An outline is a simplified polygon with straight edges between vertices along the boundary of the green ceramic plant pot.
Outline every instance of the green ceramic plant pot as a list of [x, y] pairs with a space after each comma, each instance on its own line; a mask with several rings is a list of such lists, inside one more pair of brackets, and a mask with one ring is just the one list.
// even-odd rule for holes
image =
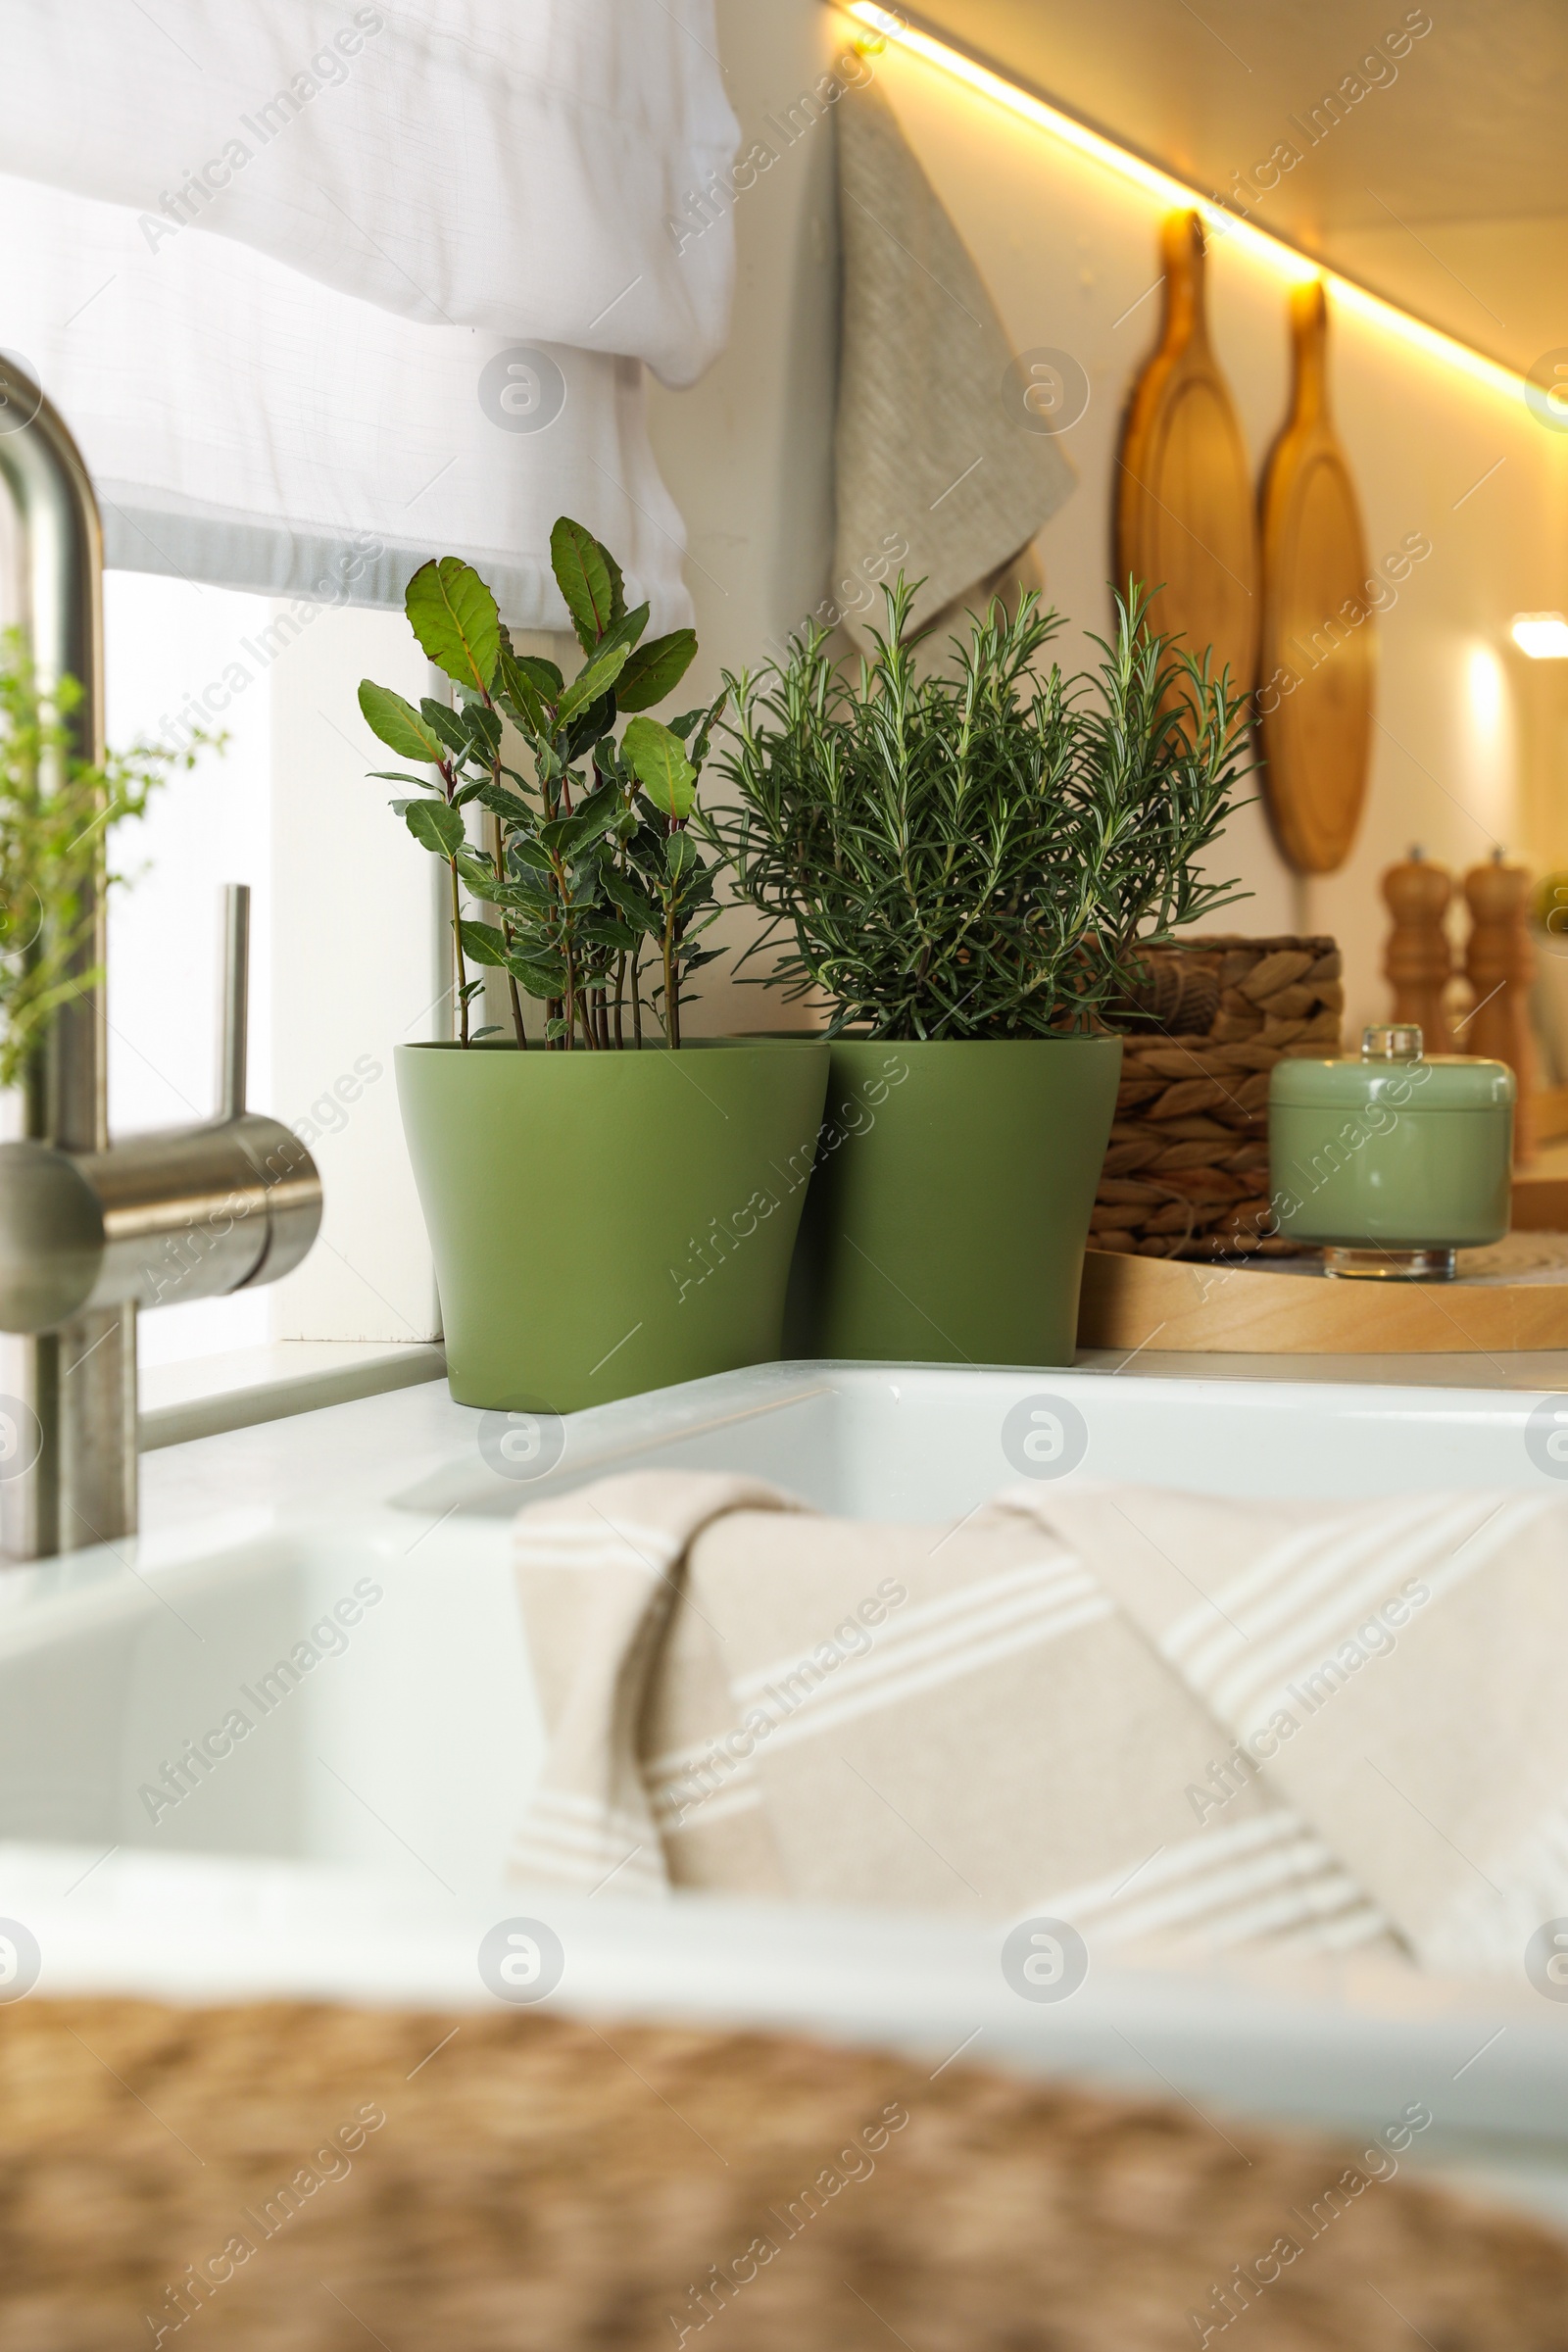
[[1074, 1356], [1079, 1290], [1091, 1212], [1114, 1110], [1121, 1056], [1120, 1041], [1106, 1036], [1015, 1041], [834, 1042], [825, 1120], [792, 1292], [788, 1351], [840, 1357], [1010, 1365], [1064, 1365]]
[[452, 1395], [462, 1403], [496, 1410], [570, 1410], [778, 1356], [790, 1260], [820, 1121], [828, 1069], [827, 1045], [810, 1040], [699, 1042], [678, 1052], [564, 1053], [439, 1044], [403, 1047], [396, 1054], [400, 1105], [440, 1289]]

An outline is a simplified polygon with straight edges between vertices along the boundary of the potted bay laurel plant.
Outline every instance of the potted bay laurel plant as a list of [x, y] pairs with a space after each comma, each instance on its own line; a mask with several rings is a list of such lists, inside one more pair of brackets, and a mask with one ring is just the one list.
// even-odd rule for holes
[[[776, 1169], [809, 1169], [828, 1073], [825, 1044], [684, 1040], [680, 1012], [692, 976], [715, 952], [701, 943], [716, 912], [713, 869], [695, 829], [698, 781], [722, 702], [662, 723], [648, 712], [676, 687], [698, 649], [690, 629], [647, 640], [648, 605], [628, 611], [619, 565], [584, 526], [563, 516], [551, 536], [552, 564], [584, 656], [575, 677], [514, 649], [490, 590], [472, 567], [451, 557], [425, 563], [409, 582], [405, 611], [421, 649], [452, 685], [452, 698], [410, 701], [367, 679], [359, 699], [368, 725], [408, 767], [379, 773], [410, 788], [391, 806], [447, 871], [457, 1037], [397, 1050], [399, 1099], [441, 1293], [451, 1389], [458, 1401], [501, 1412], [562, 1412], [778, 1355], [788, 1270], [804, 1191], [780, 1184]], [[497, 1024], [482, 1018], [488, 972], [505, 1015]]]
[[944, 667], [919, 662], [907, 629], [912, 590], [902, 578], [886, 593], [886, 627], [853, 678], [830, 662], [819, 628], [792, 640], [783, 665], [725, 681], [736, 708], [718, 767], [728, 786], [709, 830], [765, 926], [751, 954], [778, 950], [768, 980], [828, 1007], [832, 1061], [827, 1112], [802, 1238], [794, 1349], [825, 1356], [1052, 1365], [1072, 1361], [1083, 1253], [1117, 1094], [1121, 1043], [1106, 1025], [1137, 985], [1139, 951], [1235, 898], [1234, 886], [1203, 880], [1198, 863], [1224, 825], [1244, 761], [1245, 698], [1150, 629], [1145, 599], [1131, 585], [1097, 671], [1071, 679], [1035, 663], [1061, 622], [1026, 595], [1012, 613], [996, 602]]

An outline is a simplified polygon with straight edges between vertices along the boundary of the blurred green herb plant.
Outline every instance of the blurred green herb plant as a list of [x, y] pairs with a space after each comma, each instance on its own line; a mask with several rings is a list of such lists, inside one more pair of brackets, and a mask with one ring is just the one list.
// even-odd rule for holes
[[732, 789], [712, 827], [741, 895], [764, 915], [763, 933], [740, 960], [782, 945], [767, 983], [828, 1000], [831, 1035], [847, 1029], [894, 1040], [1029, 1037], [1093, 1027], [1123, 1013], [1141, 979], [1137, 953], [1246, 894], [1200, 877], [1199, 862], [1226, 823], [1245, 765], [1249, 699], [1153, 630], [1136, 585], [1116, 601], [1116, 630], [1096, 672], [1071, 678], [1033, 665], [1062, 620], [1026, 594], [1014, 613], [996, 601], [944, 670], [918, 667], [908, 622], [914, 588], [902, 578], [884, 592], [887, 625], [854, 678], [828, 659], [820, 626], [792, 638], [784, 664], [725, 679], [736, 712], [715, 769]]
[[99, 871], [109, 825], [144, 815], [151, 795], [172, 771], [192, 768], [203, 750], [221, 749], [224, 738], [197, 729], [179, 751], [140, 740], [94, 765], [76, 756], [74, 720], [83, 699], [79, 682], [68, 676], [51, 689], [40, 687], [24, 635], [14, 628], [0, 634], [0, 1089], [15, 1086], [35, 1070], [53, 1014], [100, 984], [102, 967], [77, 963], [92, 937], [94, 890], [124, 878]]
[[[552, 564], [585, 659], [569, 683], [552, 662], [515, 653], [492, 592], [472, 567], [452, 557], [424, 564], [408, 585], [406, 614], [424, 655], [454, 682], [455, 705], [424, 697], [417, 706], [368, 679], [359, 688], [360, 709], [372, 731], [393, 753], [427, 772], [373, 771], [421, 795], [392, 802], [416, 839], [448, 865], [461, 1045], [466, 1047], [491, 1032], [470, 1029], [470, 1006], [484, 985], [469, 966], [491, 966], [506, 974], [514, 1045], [527, 1048], [522, 997], [542, 1002], [546, 1049], [601, 1051], [642, 1046], [644, 1003], [658, 1012], [668, 1047], [680, 1047], [680, 1007], [688, 979], [716, 953], [696, 944], [715, 915], [713, 872], [690, 830], [700, 774], [724, 699], [664, 724], [645, 714], [676, 687], [698, 649], [690, 628], [645, 641], [649, 605], [627, 611], [621, 567], [586, 527], [564, 515], [551, 533]], [[476, 805], [487, 820], [483, 847], [469, 840], [467, 810]], [[516, 767], [503, 721], [511, 721], [531, 773]], [[494, 911], [495, 922], [465, 912], [465, 895]], [[616, 741], [616, 718], [634, 714]]]

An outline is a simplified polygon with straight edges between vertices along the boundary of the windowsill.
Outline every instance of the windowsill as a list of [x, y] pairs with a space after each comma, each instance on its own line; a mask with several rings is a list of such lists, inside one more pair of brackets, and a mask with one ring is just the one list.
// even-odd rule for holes
[[437, 1344], [341, 1343], [287, 1341], [144, 1369], [140, 1381], [139, 1447], [147, 1451], [438, 1379], [446, 1373], [444, 1349]]

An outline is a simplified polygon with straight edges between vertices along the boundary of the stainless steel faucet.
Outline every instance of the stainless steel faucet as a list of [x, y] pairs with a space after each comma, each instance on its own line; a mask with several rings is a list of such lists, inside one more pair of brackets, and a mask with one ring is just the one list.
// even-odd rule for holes
[[[134, 1136], [111, 1149], [107, 1118], [106, 1030], [102, 980], [55, 1013], [26, 1093], [26, 1139], [0, 1146], [0, 1332], [15, 1334], [0, 1407], [0, 1560], [32, 1560], [132, 1534], [137, 1522], [136, 1309], [214, 1296], [279, 1279], [307, 1255], [321, 1223], [321, 1183], [311, 1154], [288, 1127], [245, 1108], [249, 891], [234, 885], [227, 891], [217, 1115], [197, 1125]], [[20, 525], [27, 631], [38, 682], [46, 690], [70, 673], [84, 689], [74, 722], [76, 756], [96, 762], [103, 755], [102, 533], [92, 483], [69, 430], [35, 384], [0, 354], [0, 474], [12, 492]], [[89, 892], [92, 928], [78, 952], [78, 971], [104, 970], [106, 942], [102, 853]]]

